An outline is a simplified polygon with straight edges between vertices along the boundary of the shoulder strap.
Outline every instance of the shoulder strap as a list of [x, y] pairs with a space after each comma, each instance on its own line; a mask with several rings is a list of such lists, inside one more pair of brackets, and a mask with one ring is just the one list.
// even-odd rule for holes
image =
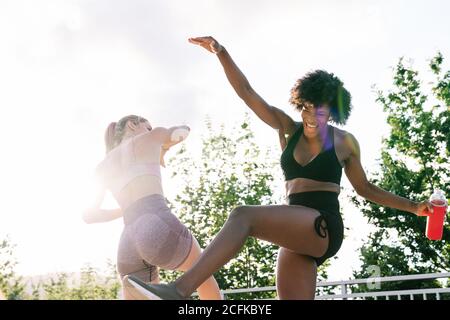
[[289, 139], [287, 142], [287, 146], [286, 149], [290, 147], [291, 145], [295, 145], [298, 142], [299, 138], [300, 137], [303, 130], [303, 123], [301, 122], [298, 123], [299, 126], [294, 133]]

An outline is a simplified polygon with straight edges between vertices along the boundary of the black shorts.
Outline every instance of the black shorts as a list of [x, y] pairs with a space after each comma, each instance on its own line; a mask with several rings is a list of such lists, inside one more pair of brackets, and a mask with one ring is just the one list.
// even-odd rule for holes
[[[339, 250], [343, 241], [344, 231], [343, 222], [340, 213], [338, 197], [338, 193], [323, 191], [316, 191], [312, 192], [305, 192], [292, 194], [288, 196], [288, 205], [300, 205], [319, 210], [320, 216], [315, 219], [315, 229], [319, 236], [325, 238], [328, 233], [329, 241], [328, 249], [322, 257], [312, 257], [316, 260], [317, 266], [319, 266], [324, 263], [327, 259], [334, 256]], [[325, 229], [321, 224], [324, 219], [327, 225]]]

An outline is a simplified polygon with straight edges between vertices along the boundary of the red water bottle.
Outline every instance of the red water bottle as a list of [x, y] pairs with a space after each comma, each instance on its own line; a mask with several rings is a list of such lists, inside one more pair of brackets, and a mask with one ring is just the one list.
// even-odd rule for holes
[[443, 191], [438, 189], [435, 189], [429, 200], [433, 206], [433, 214], [427, 210], [425, 212], [426, 217], [427, 215], [426, 234], [427, 238], [431, 240], [439, 240], [442, 238], [444, 222], [445, 220], [448, 203]]

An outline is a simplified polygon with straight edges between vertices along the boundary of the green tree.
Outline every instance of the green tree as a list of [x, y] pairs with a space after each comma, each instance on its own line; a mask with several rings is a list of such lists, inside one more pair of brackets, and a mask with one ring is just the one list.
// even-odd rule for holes
[[12, 300], [33, 299], [61, 300], [110, 299], [117, 299], [119, 290], [121, 286], [119, 282], [115, 266], [110, 262], [106, 276], [102, 276], [92, 267], [87, 265], [81, 270], [79, 282], [74, 279], [70, 282], [68, 273], [59, 273], [49, 280], [44, 281], [40, 281], [36, 284], [31, 284], [31, 294], [26, 292], [25, 285], [23, 277], [17, 275], [14, 269], [17, 264], [14, 254], [15, 245], [13, 245], [8, 237], [0, 243], [0, 292], [4, 294], [6, 299]]
[[[283, 182], [278, 159], [279, 152], [269, 149], [262, 151], [256, 143], [250, 127], [247, 115], [242, 124], [237, 128], [232, 128], [225, 133], [223, 125], [218, 131], [213, 130], [211, 122], [207, 120], [208, 135], [203, 140], [201, 156], [199, 160], [190, 155], [184, 146], [180, 150], [174, 158], [170, 159], [169, 166], [172, 170], [172, 178], [176, 180], [182, 191], [176, 197], [172, 204], [173, 209], [192, 232], [198, 240], [202, 248], [206, 247], [223, 226], [233, 208], [240, 205], [263, 205], [284, 203], [282, 194], [277, 194], [276, 191], [282, 191]], [[229, 289], [271, 286], [275, 285], [275, 268], [278, 247], [266, 242], [253, 238], [249, 238], [237, 256], [217, 272], [215, 276], [221, 289]], [[275, 298], [275, 292], [261, 292], [248, 294], [236, 294], [228, 297], [234, 299]], [[162, 281], [171, 281], [180, 274], [162, 271]], [[321, 277], [326, 279], [326, 274], [321, 267]]]
[[69, 282], [69, 274], [65, 273], [59, 273], [54, 277], [44, 282], [40, 282], [35, 286], [33, 288], [33, 293], [32, 295], [34, 299], [57, 300], [111, 300], [118, 299], [118, 294], [121, 286], [118, 280], [116, 270], [114, 265], [110, 263], [108, 272], [106, 276], [100, 275], [96, 269], [89, 265], [84, 266], [81, 271], [79, 280], [73, 279]]
[[17, 275], [14, 269], [17, 264], [17, 262], [14, 256], [14, 251], [15, 245], [12, 244], [10, 238], [6, 237], [7, 238], [0, 242], [0, 292], [4, 295], [6, 299], [11, 300], [19, 300], [25, 298], [24, 286], [22, 282], [22, 278]]
[[[450, 195], [450, 71], [442, 71], [443, 56], [439, 52], [431, 61], [429, 67], [434, 78], [429, 91], [419, 79], [419, 73], [400, 59], [394, 70], [393, 80], [393, 89], [387, 92], [377, 91], [377, 101], [387, 114], [387, 121], [391, 128], [390, 136], [384, 139], [379, 171], [374, 173], [371, 181], [382, 188], [409, 199], [420, 201], [428, 198], [436, 187]], [[447, 222], [445, 226], [442, 241], [430, 241], [425, 236], [426, 218], [413, 215], [409, 213], [377, 205], [354, 196], [352, 200], [374, 226], [378, 229], [371, 234], [361, 249], [362, 268], [354, 273], [355, 277], [368, 277], [373, 275], [370, 266], [376, 266], [383, 276], [438, 272], [450, 269], [450, 228]], [[436, 281], [408, 281], [404, 283], [383, 283], [380, 289], [394, 289], [423, 288], [439, 285]], [[367, 288], [355, 288], [354, 291], [367, 290]]]

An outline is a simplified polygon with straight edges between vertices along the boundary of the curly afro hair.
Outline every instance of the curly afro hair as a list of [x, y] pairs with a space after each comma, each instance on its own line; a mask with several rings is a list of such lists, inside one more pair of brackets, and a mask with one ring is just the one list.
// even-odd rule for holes
[[321, 70], [318, 70], [308, 73], [302, 78], [297, 81], [291, 91], [291, 96], [289, 102], [300, 112], [307, 103], [313, 104], [316, 107], [323, 104], [329, 105], [331, 109], [331, 117], [332, 121], [338, 124], [345, 124], [350, 114], [352, 108], [351, 103], [351, 95], [344, 87], [342, 81], [332, 73]]

